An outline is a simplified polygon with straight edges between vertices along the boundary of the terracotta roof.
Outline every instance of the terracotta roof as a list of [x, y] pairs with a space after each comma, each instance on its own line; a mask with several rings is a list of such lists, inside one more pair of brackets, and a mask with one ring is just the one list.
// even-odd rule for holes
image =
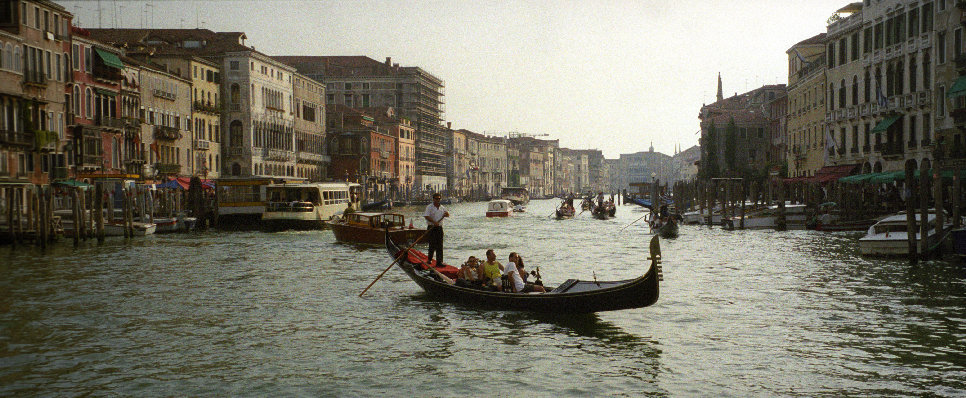
[[[235, 51], [255, 51], [254, 49], [241, 43], [246, 37], [244, 32], [216, 32], [206, 29], [88, 29], [91, 38], [123, 48], [127, 51], [134, 52], [151, 53], [157, 55], [217, 55]], [[184, 41], [195, 41], [204, 42], [204, 45], [197, 47], [183, 47]]]
[[384, 76], [393, 75], [400, 71], [398, 67], [374, 60], [365, 56], [275, 56], [271, 58], [294, 67], [302, 74], [322, 74], [326, 76]]
[[[826, 33], [823, 32], [816, 35], [807, 39], [801, 41], [795, 44], [792, 48], [799, 46], [809, 45], [824, 44], [826, 41]], [[787, 50], [791, 52], [791, 49]]]

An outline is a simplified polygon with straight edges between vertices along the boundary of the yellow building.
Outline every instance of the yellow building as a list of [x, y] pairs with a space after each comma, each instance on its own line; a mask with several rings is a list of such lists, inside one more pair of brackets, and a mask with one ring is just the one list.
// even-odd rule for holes
[[220, 120], [222, 105], [220, 95], [221, 70], [217, 63], [198, 57], [185, 55], [183, 56], [165, 56], [152, 59], [152, 61], [166, 66], [167, 70], [191, 82], [191, 135], [190, 146], [187, 151], [188, 161], [181, 170], [184, 175], [194, 175], [204, 178], [219, 178], [221, 171], [221, 149]]
[[825, 137], [824, 133], [825, 113], [825, 91], [826, 57], [825, 50], [826, 34], [822, 33], [793, 45], [787, 52], [789, 62], [788, 89], [787, 138], [786, 142], [788, 150], [787, 156], [789, 177], [813, 176], [817, 170], [824, 166]]

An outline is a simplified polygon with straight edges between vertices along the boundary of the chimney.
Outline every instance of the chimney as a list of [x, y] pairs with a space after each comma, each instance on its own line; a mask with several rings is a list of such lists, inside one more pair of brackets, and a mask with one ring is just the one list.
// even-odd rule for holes
[[385, 63], [387, 66], [391, 66], [391, 57], [386, 57], [385, 59]]
[[447, 122], [447, 128], [450, 129], [451, 129], [452, 122]]

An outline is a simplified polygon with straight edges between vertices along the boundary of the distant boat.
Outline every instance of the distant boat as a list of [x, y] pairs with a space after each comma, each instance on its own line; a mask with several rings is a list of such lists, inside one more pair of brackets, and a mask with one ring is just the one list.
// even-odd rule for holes
[[394, 241], [399, 243], [414, 242], [425, 233], [426, 229], [418, 229], [406, 226], [405, 218], [402, 214], [375, 212], [357, 212], [344, 215], [343, 217], [328, 221], [325, 223], [333, 232], [337, 241], [351, 243], [380, 244], [384, 241], [384, 236], [387, 232]]
[[512, 211], [512, 202], [508, 200], [504, 199], [494, 199], [489, 202], [486, 213], [486, 217], [507, 217], [511, 215]]

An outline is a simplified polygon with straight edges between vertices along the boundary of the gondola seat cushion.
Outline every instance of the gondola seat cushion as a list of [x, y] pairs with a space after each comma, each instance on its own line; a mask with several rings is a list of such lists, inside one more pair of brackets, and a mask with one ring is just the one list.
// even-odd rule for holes
[[[419, 267], [424, 270], [428, 268], [427, 262], [428, 258], [425, 254], [414, 250], [410, 250], [407, 256], [407, 261]], [[436, 270], [448, 277], [455, 280], [458, 276], [459, 268], [444, 264], [442, 267], [437, 267]], [[436, 267], [437, 261], [433, 260], [431, 264]]]

